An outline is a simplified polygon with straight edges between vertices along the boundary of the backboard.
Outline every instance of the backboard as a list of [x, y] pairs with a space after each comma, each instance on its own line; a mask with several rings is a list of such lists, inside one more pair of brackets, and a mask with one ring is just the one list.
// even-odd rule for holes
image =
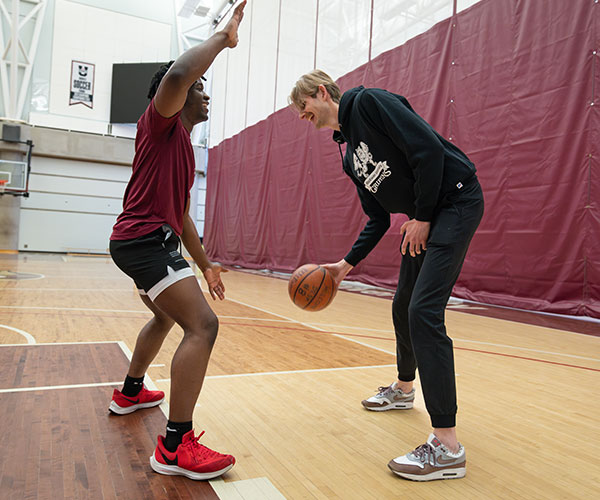
[[27, 162], [3, 160], [0, 160], [0, 180], [5, 181], [3, 194], [24, 195], [28, 192], [28, 184], [29, 170]]

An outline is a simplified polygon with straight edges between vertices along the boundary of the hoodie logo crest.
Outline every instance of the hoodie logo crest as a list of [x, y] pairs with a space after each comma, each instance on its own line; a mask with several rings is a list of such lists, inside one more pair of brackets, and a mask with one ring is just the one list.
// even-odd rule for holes
[[[373, 193], [376, 193], [383, 180], [391, 175], [391, 171], [390, 171], [386, 161], [375, 162], [372, 155], [369, 150], [368, 145], [361, 141], [359, 145], [354, 152], [353, 156], [354, 170], [358, 179], [364, 178], [364, 185], [366, 189]], [[373, 170], [369, 174], [369, 166], [373, 166]]]

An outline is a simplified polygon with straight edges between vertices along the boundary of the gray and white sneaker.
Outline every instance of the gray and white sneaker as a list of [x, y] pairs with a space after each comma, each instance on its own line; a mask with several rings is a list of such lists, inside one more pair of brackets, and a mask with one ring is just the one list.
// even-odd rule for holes
[[374, 411], [383, 411], [395, 409], [411, 409], [413, 406], [415, 395], [415, 391], [414, 387], [409, 393], [404, 393], [401, 389], [397, 387], [397, 382], [394, 382], [391, 386], [385, 387], [379, 387], [377, 394], [365, 400], [361, 403], [366, 409]]
[[420, 446], [411, 452], [403, 456], [397, 457], [389, 462], [388, 466], [392, 472], [404, 478], [417, 481], [428, 481], [442, 479], [463, 478], [466, 474], [466, 455], [464, 447], [459, 444], [460, 447], [458, 453], [454, 454], [445, 446], [444, 446], [434, 434], [430, 434], [426, 444]]

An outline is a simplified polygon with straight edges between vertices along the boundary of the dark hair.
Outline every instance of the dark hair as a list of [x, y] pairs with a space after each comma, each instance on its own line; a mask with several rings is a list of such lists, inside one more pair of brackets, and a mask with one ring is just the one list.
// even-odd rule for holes
[[174, 62], [174, 60], [167, 63], [162, 65], [152, 78], [147, 96], [150, 100], [153, 99], [157, 92], [159, 86], [162, 80], [162, 79], [169, 69]]

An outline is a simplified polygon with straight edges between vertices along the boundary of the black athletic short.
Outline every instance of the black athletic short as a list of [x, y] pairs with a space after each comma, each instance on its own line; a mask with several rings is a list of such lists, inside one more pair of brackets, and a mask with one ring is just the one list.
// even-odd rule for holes
[[134, 280], [136, 286], [142, 295], [148, 295], [152, 301], [170, 285], [186, 277], [195, 275], [189, 265], [180, 252], [180, 240], [171, 227], [165, 224], [153, 232], [131, 240], [110, 240], [110, 252], [114, 262], [121, 270]]

